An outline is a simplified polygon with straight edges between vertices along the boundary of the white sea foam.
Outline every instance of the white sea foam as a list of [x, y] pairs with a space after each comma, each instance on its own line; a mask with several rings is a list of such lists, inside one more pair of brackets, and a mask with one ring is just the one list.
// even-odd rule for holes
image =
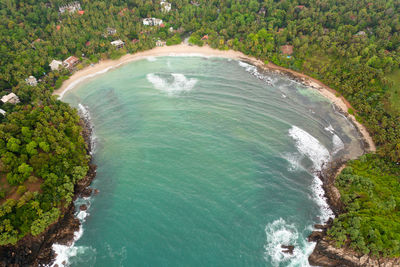
[[172, 78], [172, 82], [168, 81], [168, 79], [163, 78], [153, 73], [149, 73], [151, 74], [147, 74], [147, 80], [153, 84], [155, 88], [161, 91], [167, 92], [169, 94], [174, 94], [182, 92], [186, 92], [192, 90], [196, 83], [197, 83], [197, 79], [193, 78], [188, 79], [182, 74], [177, 73], [173, 73], [171, 74]]
[[[73, 257], [86, 252], [90, 248], [85, 246], [75, 246], [76, 241], [77, 241], [82, 237], [84, 230], [82, 224], [85, 220], [89, 213], [86, 211], [82, 211], [78, 210], [78, 212], [74, 215], [80, 220], [81, 224], [79, 230], [74, 233], [74, 238], [71, 245], [52, 244], [52, 250], [56, 253], [56, 257], [55, 262], [50, 266], [53, 267], [57, 266], [59, 267], [64, 266], [68, 266], [70, 262], [69, 261], [70, 257]], [[76, 201], [82, 201], [82, 204], [86, 204], [86, 205], [89, 210], [91, 202], [89, 197], [84, 199], [80, 199]]]
[[344, 144], [342, 140], [340, 138], [335, 132], [334, 127], [333, 129], [332, 125], [328, 125], [330, 126], [325, 127], [325, 130], [331, 133], [332, 135], [333, 150], [332, 153], [333, 155], [340, 151], [340, 150], [344, 149]]
[[[274, 266], [280, 266], [284, 263], [284, 266], [309, 266], [308, 259], [308, 255], [311, 253], [315, 246], [315, 243], [310, 243], [302, 240], [300, 245], [299, 242], [299, 234], [297, 229], [295, 225], [287, 223], [284, 219], [281, 218], [267, 225], [265, 229], [266, 237], [267, 243], [266, 241], [264, 256], [265, 260], [270, 263]], [[285, 253], [283, 251], [282, 245], [290, 245], [294, 246], [293, 254]]]
[[292, 172], [298, 171], [299, 170], [304, 168], [301, 165], [301, 161], [303, 157], [303, 156], [298, 153], [285, 153], [284, 155], [283, 153], [283, 158], [287, 160], [288, 161], [290, 165], [288, 168], [289, 171]]
[[241, 61], [238, 61], [239, 65], [240, 66], [244, 68], [245, 68], [245, 70], [253, 75], [259, 79], [262, 80], [267, 83], [271, 85], [272, 84], [272, 80], [271, 77], [266, 76], [262, 74], [258, 71], [257, 67]]
[[330, 160], [330, 154], [328, 150], [314, 137], [307, 132], [300, 128], [296, 126], [292, 126], [292, 127], [289, 131], [289, 135], [295, 140], [297, 149], [301, 154], [306, 156], [313, 162], [313, 166], [314, 170], [318, 171], [322, 170], [324, 164]]
[[327, 202], [327, 198], [325, 196], [325, 192], [323, 188], [323, 183], [319, 177], [315, 175], [314, 174], [314, 179], [313, 179], [311, 187], [312, 191], [312, 199], [316, 202], [319, 207], [320, 211], [319, 222], [321, 224], [323, 224], [327, 222], [329, 218], [335, 218], [334, 214], [329, 205]]

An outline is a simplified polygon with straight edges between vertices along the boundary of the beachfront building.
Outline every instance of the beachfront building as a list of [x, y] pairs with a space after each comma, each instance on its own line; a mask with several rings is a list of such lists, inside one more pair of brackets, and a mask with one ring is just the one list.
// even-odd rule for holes
[[280, 47], [280, 49], [282, 53], [283, 54], [289, 56], [291, 56], [293, 52], [293, 46], [291, 45], [284, 45]]
[[6, 113], [7, 112], [2, 109], [0, 109], [0, 114], [4, 116], [5, 116]]
[[162, 12], [168, 13], [171, 9], [171, 3], [168, 2], [164, 0], [160, 0], [162, 1], [160, 3]]
[[1, 98], [1, 101], [4, 103], [16, 104], [20, 102], [20, 101], [17, 95], [13, 93], [9, 93], [11, 94], [6, 95]]
[[60, 66], [62, 66], [63, 62], [62, 64], [62, 61], [56, 60], [52, 60], [52, 61], [49, 65], [52, 71], [56, 71], [59, 70]]
[[31, 86], [36, 86], [38, 82], [37, 83], [37, 79], [33, 76], [29, 76], [29, 78], [25, 79], [26, 83]]
[[123, 48], [125, 43], [121, 40], [114, 40], [116, 41], [112, 41], [111, 44], [118, 49], [122, 48], [122, 46]]
[[161, 47], [166, 45], [166, 41], [157, 40], [159, 41], [156, 42], [156, 46], [159, 47]]
[[73, 13], [81, 10], [81, 6], [79, 2], [77, 1], [73, 2], [63, 5], [59, 7], [59, 11], [61, 14], [66, 12]]
[[78, 58], [74, 56], [71, 56], [69, 57], [65, 60], [63, 62], [63, 66], [68, 69], [71, 70], [72, 70], [74, 66], [75, 66], [79, 63], [79, 59]]
[[147, 18], [143, 19], [143, 25], [150, 26], [159, 26], [164, 22], [160, 19], [154, 18]]

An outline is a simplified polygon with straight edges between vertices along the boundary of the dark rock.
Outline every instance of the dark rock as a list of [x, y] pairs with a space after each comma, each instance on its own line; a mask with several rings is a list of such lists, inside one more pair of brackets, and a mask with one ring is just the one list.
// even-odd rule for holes
[[287, 253], [293, 255], [294, 247], [293, 245], [281, 245], [282, 251], [283, 253]]
[[310, 242], [315, 242], [323, 238], [324, 237], [324, 233], [320, 231], [314, 231], [309, 235], [308, 240]]
[[93, 191], [91, 188], [86, 188], [81, 192], [80, 196], [83, 197], [90, 197]]
[[324, 230], [325, 229], [328, 227], [327, 225], [315, 224], [314, 227], [316, 229]]
[[88, 207], [86, 207], [88, 206], [84, 204], [79, 207], [80, 211], [86, 211]]

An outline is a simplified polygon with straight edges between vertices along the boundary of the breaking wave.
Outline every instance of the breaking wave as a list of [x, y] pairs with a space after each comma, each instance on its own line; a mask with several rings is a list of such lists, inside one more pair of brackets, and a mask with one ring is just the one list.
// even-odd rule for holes
[[[315, 246], [315, 243], [311, 243], [306, 241], [301, 238], [299, 240], [299, 234], [295, 225], [287, 223], [284, 219], [281, 218], [269, 224], [265, 227], [266, 241], [264, 256], [265, 260], [273, 265], [277, 267], [283, 264], [286, 266], [309, 266], [308, 260], [308, 256], [313, 250]], [[288, 245], [294, 246], [293, 254], [285, 253], [282, 245], [290, 246]]]
[[[71, 244], [67, 245], [57, 244], [52, 244], [52, 248], [56, 255], [56, 258], [51, 267], [69, 266], [70, 262], [69, 263], [70, 258], [78, 255], [83, 254], [88, 250], [92, 250], [94, 249], [89, 247], [83, 246], [75, 246], [76, 241], [77, 241], [82, 237], [84, 230], [82, 224], [85, 220], [89, 214], [86, 209], [86, 211], [81, 211], [78, 207], [78, 211], [74, 215], [79, 219], [81, 224], [79, 230], [74, 233], [74, 238]], [[77, 200], [76, 204], [79, 206], [85, 204], [89, 210], [90, 204], [91, 206], [90, 198], [85, 198]]]
[[327, 127], [324, 129], [332, 134], [332, 138], [333, 148], [332, 154], [336, 154], [337, 153], [345, 147], [343, 142], [337, 134], [335, 134], [335, 131], [331, 124]]
[[148, 81], [152, 83], [155, 88], [161, 91], [163, 91], [169, 94], [174, 94], [182, 92], [186, 92], [192, 90], [193, 88], [196, 84], [198, 80], [194, 78], [186, 78], [186, 76], [182, 74], [176, 73], [171, 73], [172, 79], [167, 79], [153, 73], [151, 73], [146, 76]]

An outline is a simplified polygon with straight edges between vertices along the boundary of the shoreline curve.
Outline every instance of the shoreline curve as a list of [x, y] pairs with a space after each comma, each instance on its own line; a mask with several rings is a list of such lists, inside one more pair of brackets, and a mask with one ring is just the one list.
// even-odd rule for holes
[[158, 47], [133, 54], [127, 54], [116, 60], [103, 60], [92, 66], [88, 66], [72, 74], [69, 79], [63, 82], [62, 86], [53, 92], [53, 95], [58, 95], [61, 100], [66, 92], [72, 89], [80, 83], [88, 79], [125, 64], [150, 57], [167, 56], [181, 55], [219, 57], [245, 61], [257, 67], [267, 71], [273, 71], [291, 76], [298, 80], [305, 85], [317, 90], [322, 96], [328, 99], [343, 113], [348, 117], [358, 130], [367, 146], [367, 150], [371, 152], [376, 152], [376, 147], [372, 138], [364, 125], [357, 121], [354, 115], [348, 114], [348, 109], [353, 107], [343, 96], [336, 96], [338, 92], [316, 79], [304, 74], [293, 70], [278, 66], [272, 63], [266, 63], [254, 57], [246, 55], [242, 52], [231, 50], [222, 50], [214, 49], [208, 46], [201, 46], [203, 47], [188, 45], [183, 43], [178, 45]]

